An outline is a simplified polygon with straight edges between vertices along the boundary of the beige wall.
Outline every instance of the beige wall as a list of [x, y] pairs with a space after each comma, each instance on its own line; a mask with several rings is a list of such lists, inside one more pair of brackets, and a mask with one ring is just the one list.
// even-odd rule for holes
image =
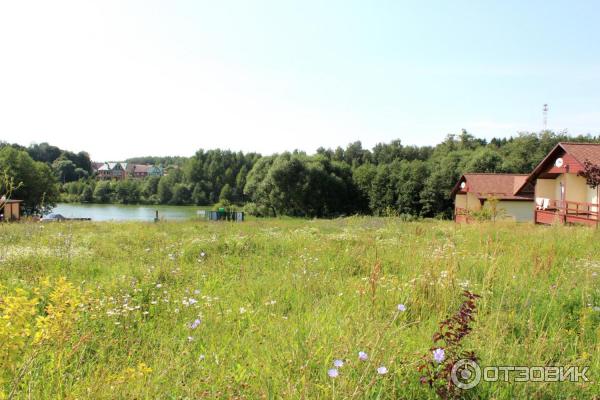
[[556, 191], [555, 186], [556, 188], [557, 182], [553, 179], [538, 179], [535, 186], [535, 197], [537, 198], [539, 197], [544, 198], [555, 199]]
[[589, 202], [588, 187], [586, 183], [585, 178], [577, 176], [574, 174], [561, 174], [555, 179], [538, 179], [536, 183], [535, 192], [535, 198], [539, 197], [548, 198], [554, 200], [560, 200], [561, 197], [560, 188], [561, 181], [566, 188], [566, 200], [570, 201], [585, 202]]
[[566, 200], [568, 201], [592, 203], [598, 204], [598, 192], [587, 185], [585, 178], [578, 176], [575, 174], [561, 174], [555, 179], [538, 179], [535, 188], [535, 197], [548, 198], [554, 200], [560, 200], [560, 183], [563, 182], [563, 185], [566, 185]]
[[468, 209], [471, 210], [477, 210], [481, 209], [481, 205], [480, 201], [477, 196], [476, 196], [472, 193], [467, 193], [467, 201]]
[[462, 208], [472, 210], [478, 210], [481, 208], [481, 204], [478, 198], [472, 193], [467, 193], [465, 194], [457, 194], [455, 198], [455, 208]]
[[455, 198], [455, 209], [458, 208], [466, 208], [466, 195], [462, 194], [457, 194]]
[[498, 209], [503, 209], [506, 219], [510, 219], [519, 222], [533, 222], [534, 218], [534, 201], [499, 201], [498, 205]]
[[588, 202], [592, 201], [588, 198], [588, 187], [585, 178], [578, 176], [574, 174], [562, 174], [566, 179], [566, 200], [570, 201], [581, 202]]

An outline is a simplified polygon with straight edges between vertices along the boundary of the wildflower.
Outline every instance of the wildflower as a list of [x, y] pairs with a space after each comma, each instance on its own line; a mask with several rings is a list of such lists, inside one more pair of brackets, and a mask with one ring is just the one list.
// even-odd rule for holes
[[158, 283], [160, 284], [156, 284], [156, 288], [161, 288], [162, 286], [162, 284]]
[[194, 321], [189, 325], [190, 329], [195, 329], [201, 324], [201, 320], [199, 319], [197, 319]]
[[196, 302], [197, 304], [197, 300], [192, 298], [189, 298], [188, 300], [188, 304], [191, 305], [195, 304]]
[[337, 368], [339, 368], [343, 366], [344, 364], [343, 360], [337, 359], [333, 362], [333, 365]]
[[200, 254], [200, 257], [204, 258], [206, 255], [206, 253], [202, 251]]
[[196, 295], [200, 294], [200, 290], [196, 289], [195, 291], [194, 289], [194, 294], [196, 294]]
[[398, 311], [402, 312], [406, 311], [406, 306], [403, 304], [398, 304], [397, 308], [398, 310]]
[[358, 357], [360, 361], [366, 361], [368, 360], [368, 356], [366, 352], [361, 351], [358, 353]]
[[436, 363], [441, 363], [444, 361], [445, 357], [445, 351], [441, 348], [437, 348], [437, 349], [433, 351], [433, 355], [434, 361], [438, 362]]
[[328, 370], [328, 376], [331, 378], [337, 378], [339, 375], [339, 373], [337, 369], [333, 368]]
[[243, 307], [240, 307], [239, 310], [240, 314], [244, 314], [246, 311], [247, 310]]
[[187, 338], [189, 342], [190, 342], [194, 341], [194, 337], [190, 336], [187, 337], [189, 338]]
[[377, 368], [377, 373], [380, 375], [384, 375], [388, 373], [388, 369], [384, 366], [379, 366], [381, 367]]
[[203, 354], [202, 353], [199, 357], [199, 361], [203, 361], [205, 359], [205, 355]]

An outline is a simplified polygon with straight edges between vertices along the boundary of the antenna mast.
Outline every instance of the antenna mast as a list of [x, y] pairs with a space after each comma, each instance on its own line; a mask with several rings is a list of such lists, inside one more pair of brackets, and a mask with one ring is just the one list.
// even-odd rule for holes
[[543, 124], [544, 130], [547, 130], [547, 121], [548, 111], [549, 109], [548, 104], [544, 104], [543, 107]]

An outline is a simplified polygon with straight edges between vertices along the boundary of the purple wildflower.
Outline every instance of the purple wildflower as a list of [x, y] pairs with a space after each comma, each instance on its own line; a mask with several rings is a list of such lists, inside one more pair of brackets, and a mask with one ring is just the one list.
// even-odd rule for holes
[[368, 359], [368, 354], [366, 352], [360, 351], [358, 354], [358, 356], [359, 360], [363, 361], [367, 361]]
[[445, 357], [445, 353], [444, 349], [440, 348], [438, 348], [433, 351], [433, 358], [437, 363], [441, 363], [444, 361]]
[[199, 319], [197, 319], [193, 321], [189, 326], [190, 329], [195, 329], [201, 324], [201, 320]]
[[333, 368], [328, 370], [328, 376], [331, 378], [337, 378], [339, 375], [339, 373], [337, 369]]
[[379, 366], [381, 367], [377, 368], [377, 372], [379, 375], [383, 375], [387, 374], [388, 370], [385, 366]]
[[398, 311], [402, 312], [406, 311], [406, 306], [403, 304], [398, 304], [397, 308], [398, 310]]

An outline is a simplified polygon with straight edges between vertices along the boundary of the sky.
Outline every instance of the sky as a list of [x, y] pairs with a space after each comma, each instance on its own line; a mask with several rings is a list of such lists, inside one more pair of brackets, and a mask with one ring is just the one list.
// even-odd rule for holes
[[20, 1], [0, 0], [0, 140], [22, 144], [47, 142], [71, 151], [87, 150], [94, 160], [115, 160], [144, 155], [192, 155], [196, 150], [217, 148], [272, 153], [296, 149], [314, 153], [319, 146], [335, 148], [360, 139], [365, 148], [400, 138], [405, 145], [433, 145], [464, 128], [479, 138], [506, 137], [522, 132], [543, 130], [543, 104], [549, 104], [547, 128], [576, 134], [600, 134], [600, 30], [598, 1], [426, 1], [280, 0], [226, 1], [176, 0]]

